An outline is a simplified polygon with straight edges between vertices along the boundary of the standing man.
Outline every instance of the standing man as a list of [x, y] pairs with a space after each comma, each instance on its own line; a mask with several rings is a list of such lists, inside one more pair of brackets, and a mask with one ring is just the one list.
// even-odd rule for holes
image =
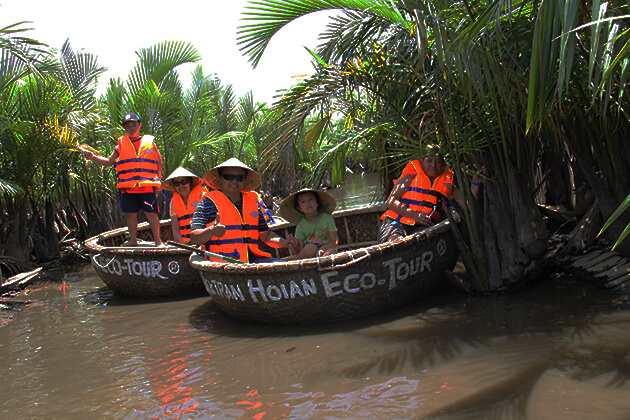
[[87, 150], [83, 151], [84, 157], [107, 167], [114, 165], [118, 181], [117, 185], [120, 195], [121, 210], [125, 212], [130, 239], [121, 246], [137, 246], [137, 214], [139, 210], [143, 210], [152, 232], [156, 246], [164, 246], [160, 238], [159, 232], [160, 224], [158, 215], [157, 190], [161, 185], [162, 159], [152, 136], [148, 135], [140, 135], [141, 121], [138, 115], [134, 113], [128, 113], [123, 118], [122, 125], [127, 135], [118, 138], [117, 146], [109, 157], [98, 156]]
[[[211, 190], [196, 208], [191, 225], [190, 239], [193, 244], [203, 245], [206, 250], [240, 260], [247, 263], [258, 263], [284, 261], [275, 258], [258, 247], [258, 238], [273, 248], [297, 248], [295, 237], [288, 240], [277, 235], [268, 228], [267, 221], [273, 224], [273, 218], [260, 197], [254, 190], [261, 184], [261, 176], [234, 157], [208, 171], [203, 178]], [[221, 260], [210, 258], [210, 260], [221, 262]]]

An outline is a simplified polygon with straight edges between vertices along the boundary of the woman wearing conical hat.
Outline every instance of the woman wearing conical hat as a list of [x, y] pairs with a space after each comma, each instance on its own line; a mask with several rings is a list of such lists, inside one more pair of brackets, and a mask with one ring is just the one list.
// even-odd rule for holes
[[[206, 250], [243, 261], [247, 263], [256, 263], [281, 261], [258, 248], [258, 238], [273, 248], [295, 248], [297, 244], [295, 238], [286, 239], [279, 236], [269, 229], [268, 222], [273, 224], [273, 218], [260, 197], [254, 190], [261, 184], [261, 176], [236, 158], [232, 158], [208, 171], [204, 176], [207, 185], [215, 190], [209, 192], [196, 209], [192, 220], [191, 243], [203, 246]], [[212, 261], [223, 262], [217, 259]]]
[[202, 179], [188, 170], [182, 167], [178, 167], [162, 184], [162, 189], [174, 192], [170, 206], [170, 212], [173, 240], [180, 243], [190, 243], [190, 230], [192, 217], [196, 207], [208, 191], [204, 185]]

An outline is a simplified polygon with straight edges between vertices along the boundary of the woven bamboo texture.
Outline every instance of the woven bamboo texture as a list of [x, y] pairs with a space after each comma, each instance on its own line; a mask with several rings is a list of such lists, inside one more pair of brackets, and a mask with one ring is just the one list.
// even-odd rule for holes
[[[90, 254], [92, 265], [98, 275], [105, 284], [116, 293], [121, 295], [144, 298], [167, 297], [204, 294], [205, 290], [199, 274], [189, 263], [190, 251], [170, 246], [157, 248], [151, 244], [154, 242], [147, 222], [138, 225], [138, 237], [140, 246], [134, 247], [119, 247], [127, 240], [127, 228], [116, 229], [93, 237], [84, 242]], [[160, 235], [163, 241], [172, 239], [170, 220], [161, 221]]]
[[[278, 324], [319, 323], [361, 317], [399, 307], [421, 299], [438, 287], [442, 281], [442, 270], [452, 270], [456, 263], [458, 254], [449, 224], [445, 221], [420, 233], [392, 243], [378, 244], [348, 250], [327, 257], [270, 264], [241, 264], [215, 263], [197, 255], [191, 255], [190, 264], [200, 272], [206, 289], [219, 308], [231, 317], [247, 322]], [[381, 206], [334, 214], [343, 246], [359, 246], [375, 242], [379, 215], [383, 213]], [[291, 224], [273, 229], [292, 229]]]

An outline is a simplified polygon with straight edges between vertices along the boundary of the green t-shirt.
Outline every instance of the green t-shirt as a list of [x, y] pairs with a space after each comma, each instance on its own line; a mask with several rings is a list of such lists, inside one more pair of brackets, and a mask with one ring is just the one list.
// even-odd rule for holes
[[318, 222], [314, 224], [310, 223], [305, 219], [301, 220], [296, 227], [295, 238], [299, 240], [303, 240], [305, 244], [309, 243], [313, 243], [319, 247], [326, 244], [329, 239], [329, 233], [337, 231], [334, 219], [329, 213], [323, 213], [322, 216]]

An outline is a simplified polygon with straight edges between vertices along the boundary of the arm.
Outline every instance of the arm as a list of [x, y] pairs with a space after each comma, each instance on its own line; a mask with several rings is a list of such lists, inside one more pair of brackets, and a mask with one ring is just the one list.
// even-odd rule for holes
[[83, 154], [86, 160], [91, 160], [104, 166], [109, 167], [113, 165], [118, 157], [118, 153], [115, 149], [109, 157], [94, 155], [91, 151], [87, 150], [83, 150]]
[[222, 237], [225, 233], [225, 226], [220, 223], [219, 219], [219, 215], [215, 206], [211, 199], [206, 197], [196, 206], [191, 225], [191, 234], [190, 232], [191, 243], [198, 245], [206, 243], [213, 237]]
[[220, 215], [218, 214], [213, 224], [207, 227], [200, 229], [191, 230], [190, 236], [191, 240], [191, 243], [198, 245], [204, 244], [214, 237], [220, 237], [224, 236], [226, 230], [224, 225], [220, 224]]
[[[484, 167], [479, 173], [475, 173], [472, 178], [470, 188], [473, 195], [476, 200], [480, 200], [479, 199], [481, 192], [482, 183], [484, 179], [482, 174], [486, 172]], [[452, 198], [455, 199], [460, 206], [464, 206], [463, 198], [460, 190], [456, 187], [455, 187], [452, 194]]]
[[421, 212], [417, 212], [402, 204], [400, 200], [401, 200], [405, 191], [416, 176], [412, 174], [408, 174], [398, 179], [386, 202], [388, 208], [394, 211], [398, 214], [409, 218], [413, 220], [418, 224], [426, 226], [432, 225], [433, 222], [429, 216]]
[[173, 202], [171, 199], [170, 205], [170, 209], [171, 225], [172, 231], [173, 241], [180, 243], [184, 243], [183, 239], [181, 235], [178, 217], [174, 209]]
[[163, 179], [162, 178], [163, 163], [161, 155], [157, 147], [154, 142], [154, 153], [155, 151], [157, 157], [158, 175], [159, 180]]
[[259, 238], [268, 245], [273, 248], [289, 248], [292, 242], [287, 239], [283, 238], [270, 230], [266, 230], [268, 231], [263, 231], [259, 233]]

